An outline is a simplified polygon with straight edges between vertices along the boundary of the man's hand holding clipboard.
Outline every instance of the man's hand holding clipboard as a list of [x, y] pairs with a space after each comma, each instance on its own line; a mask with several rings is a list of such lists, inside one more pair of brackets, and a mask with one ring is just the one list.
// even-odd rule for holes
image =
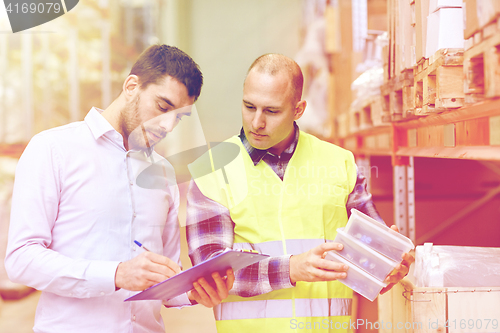
[[214, 272], [211, 276], [215, 285], [215, 287], [206, 280], [205, 277], [200, 277], [197, 281], [193, 283], [194, 289], [188, 292], [188, 297], [192, 303], [194, 301], [207, 307], [213, 307], [221, 303], [222, 300], [228, 297], [230, 289], [232, 289], [235, 277], [232, 268], [227, 269], [225, 277], [221, 277], [218, 272]]
[[[212, 257], [204, 262], [192, 267], [125, 300], [125, 301], [148, 300], [167, 300], [190, 291], [188, 295], [191, 299], [206, 306], [210, 307], [219, 303], [222, 296], [228, 297], [225, 293], [231, 289], [234, 281], [234, 274], [233, 272], [269, 257], [269, 255], [262, 254], [240, 250], [225, 249], [225, 251]], [[207, 279], [214, 281], [212, 287]], [[221, 277], [227, 276], [225, 280]]]

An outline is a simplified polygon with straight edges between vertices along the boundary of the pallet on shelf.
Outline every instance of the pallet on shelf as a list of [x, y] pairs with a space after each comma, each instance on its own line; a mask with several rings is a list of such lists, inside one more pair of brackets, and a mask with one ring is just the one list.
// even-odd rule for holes
[[350, 124], [350, 133], [354, 133], [358, 131], [367, 129], [373, 127], [388, 125], [391, 121], [391, 117], [389, 112], [385, 111], [384, 106], [384, 99], [382, 95], [377, 95], [373, 96], [370, 96], [363, 101], [356, 109], [351, 109], [349, 118]]
[[361, 125], [361, 116], [359, 111], [357, 110], [349, 110], [347, 119], [348, 123], [348, 134], [354, 133], [358, 132], [361, 128], [360, 123]]
[[345, 112], [344, 112], [335, 117], [335, 136], [339, 138], [343, 138], [347, 136], [349, 133], [350, 128], [349, 127], [349, 114]]
[[440, 49], [430, 59], [421, 59], [417, 65], [413, 68], [414, 78], [414, 105], [415, 115], [425, 115], [450, 109], [463, 107], [465, 99], [463, 85], [463, 65], [464, 53], [463, 49]]
[[386, 125], [390, 123], [391, 118], [389, 113], [385, 111], [384, 106], [384, 99], [382, 95], [378, 95], [371, 98], [370, 103], [364, 109], [365, 115], [368, 114], [370, 115], [372, 125], [376, 127]]
[[384, 99], [383, 105], [385, 114], [390, 116], [391, 121], [398, 121], [413, 114], [413, 89], [414, 83], [413, 70], [409, 69], [406, 69], [397, 76], [392, 78], [388, 82], [381, 86], [381, 93]]
[[465, 80], [464, 84], [465, 104], [471, 104], [484, 100], [486, 98], [500, 97], [500, 19], [497, 19], [484, 27], [467, 40], [465, 44], [464, 61], [464, 72]]

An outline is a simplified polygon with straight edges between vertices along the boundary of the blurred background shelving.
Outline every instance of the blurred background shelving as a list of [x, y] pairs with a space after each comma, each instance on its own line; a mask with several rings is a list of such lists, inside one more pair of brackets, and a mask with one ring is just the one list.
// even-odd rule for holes
[[[331, 74], [329, 109], [333, 122], [333, 130], [327, 139], [353, 151], [358, 161], [371, 175], [371, 190], [382, 217], [395, 224], [418, 245], [428, 242], [443, 245], [500, 247], [499, 203], [500, 177], [500, 102], [498, 89], [500, 1], [387, 0], [383, 1], [367, 1], [368, 22], [364, 49], [361, 53], [343, 43], [340, 52], [345, 59], [352, 59], [350, 63], [334, 62]], [[360, 300], [358, 317], [371, 320], [396, 318], [396, 304], [404, 309], [409, 302], [399, 296], [380, 297], [378, 313], [375, 304]], [[338, 1], [336, 10], [346, 15], [359, 9], [354, 2]], [[354, 30], [359, 29], [350, 24], [341, 24], [341, 35], [349, 39]], [[345, 96], [351, 87], [351, 104], [347, 104]], [[375, 37], [371, 30], [387, 32]], [[400, 330], [385, 329], [380, 331], [395, 332]], [[332, 53], [332, 60], [341, 55]], [[412, 319], [400, 315], [398, 319]]]

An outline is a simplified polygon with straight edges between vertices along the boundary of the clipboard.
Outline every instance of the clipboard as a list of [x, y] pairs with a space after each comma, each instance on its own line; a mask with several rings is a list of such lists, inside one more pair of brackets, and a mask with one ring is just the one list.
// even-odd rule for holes
[[225, 251], [164, 281], [157, 284], [124, 300], [127, 301], [150, 300], [167, 300], [180, 295], [194, 288], [192, 283], [196, 281], [201, 277], [205, 277], [209, 281], [212, 279], [210, 274], [216, 271], [222, 276], [225, 276], [228, 268], [232, 268], [235, 271], [255, 263], [266, 258], [270, 257], [269, 255], [237, 250], [226, 249]]

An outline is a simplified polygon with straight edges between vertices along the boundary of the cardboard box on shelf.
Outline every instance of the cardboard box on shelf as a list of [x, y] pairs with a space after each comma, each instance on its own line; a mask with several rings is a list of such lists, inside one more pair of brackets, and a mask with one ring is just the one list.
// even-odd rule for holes
[[463, 6], [464, 34], [464, 38], [467, 39], [472, 37], [483, 28], [490, 23], [500, 16], [500, 1], [496, 0], [463, 0]]
[[433, 13], [441, 8], [461, 8], [463, 3], [463, 0], [430, 0], [429, 3], [429, 13]]
[[464, 32], [464, 38], [467, 39], [473, 36], [477, 32], [479, 28], [479, 24], [477, 12], [477, 0], [464, 0], [463, 7]]
[[476, 11], [478, 20], [479, 28], [480, 29], [487, 25], [487, 24], [491, 22], [500, 15], [500, 1], [496, 0], [476, 0]]
[[464, 48], [463, 23], [463, 12], [462, 8], [442, 8], [430, 14], [427, 19], [427, 36], [425, 57], [429, 58], [437, 52], [438, 50], [446, 48]]
[[427, 27], [427, 17], [429, 14], [429, 0], [415, 0], [415, 32], [416, 36], [415, 53], [415, 59], [417, 64], [421, 59], [425, 57], [426, 51]]
[[410, 69], [415, 65], [414, 58], [412, 55], [412, 48], [415, 44], [415, 37], [414, 39], [415, 28], [411, 25], [412, 17], [411, 6], [408, 2], [404, 1], [399, 4], [398, 23], [398, 28], [396, 32], [397, 36], [397, 41], [396, 58], [400, 59], [399, 66], [395, 75], [399, 75], [399, 73], [406, 69]]

